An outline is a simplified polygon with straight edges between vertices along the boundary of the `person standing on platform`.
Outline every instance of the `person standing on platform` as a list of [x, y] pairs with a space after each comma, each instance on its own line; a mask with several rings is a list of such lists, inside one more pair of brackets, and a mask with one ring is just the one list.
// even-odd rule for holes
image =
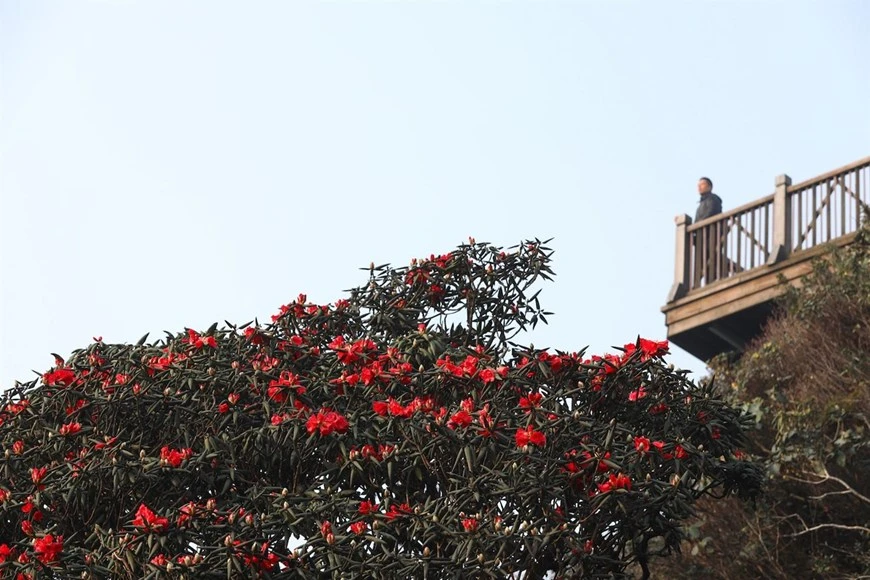
[[[712, 228], [705, 228], [696, 239], [696, 259], [695, 278], [697, 286], [703, 276], [706, 285], [718, 279], [719, 270], [724, 266], [724, 255], [717, 261], [717, 254], [724, 254], [724, 245]], [[696, 223], [721, 213], [722, 209], [722, 201], [720, 197], [712, 192], [713, 186], [712, 180], [706, 177], [701, 177], [698, 182], [697, 187], [700, 198], [694, 221]]]

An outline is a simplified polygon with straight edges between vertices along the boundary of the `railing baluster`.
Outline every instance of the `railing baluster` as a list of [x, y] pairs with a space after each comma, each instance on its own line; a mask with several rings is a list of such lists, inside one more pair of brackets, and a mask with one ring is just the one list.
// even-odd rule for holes
[[831, 187], [831, 183], [829, 179], [826, 184], [828, 202], [826, 206], [826, 229], [824, 242], [830, 241], [831, 223], [831, 207], [833, 204], [833, 197]]
[[798, 222], [797, 229], [797, 234], [801, 237], [797, 239], [798, 245], [793, 249], [799, 250], [801, 245], [803, 244], [804, 230], [804, 194], [803, 190], [800, 190], [797, 195], [798, 210], [797, 215]]
[[[753, 210], [750, 215], [750, 219], [751, 221], [750, 226], [750, 230], [752, 233], [752, 237], [756, 239], [758, 238], [755, 225], [755, 211]], [[755, 260], [756, 252], [754, 247], [753, 250], [750, 254], [750, 268], [755, 268]]]
[[846, 190], [844, 182], [838, 179], [840, 185], [841, 199], [841, 228], [838, 237], [846, 234], [846, 194]]

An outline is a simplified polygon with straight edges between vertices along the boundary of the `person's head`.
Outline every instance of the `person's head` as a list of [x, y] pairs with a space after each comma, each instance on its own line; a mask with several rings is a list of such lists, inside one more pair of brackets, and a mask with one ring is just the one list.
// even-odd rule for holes
[[703, 195], [711, 192], [713, 187], [713, 183], [709, 178], [705, 177], [701, 177], [698, 182], [697, 186], [699, 194]]

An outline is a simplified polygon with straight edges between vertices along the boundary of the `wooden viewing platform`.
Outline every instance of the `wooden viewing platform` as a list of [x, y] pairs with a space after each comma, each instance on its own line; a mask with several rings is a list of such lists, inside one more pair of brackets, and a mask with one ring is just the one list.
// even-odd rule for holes
[[811, 260], [832, 245], [841, 246], [850, 244], [859, 228], [863, 209], [870, 207], [870, 157], [795, 185], [786, 174], [775, 178], [775, 193], [694, 224], [688, 215], [676, 216], [676, 245], [675, 280], [662, 311], [665, 315], [669, 340], [703, 361], [723, 352], [742, 351], [748, 342], [758, 335], [773, 306], [773, 300], [782, 294], [785, 288], [779, 281], [780, 274], [791, 284], [798, 285], [802, 277], [811, 270]]

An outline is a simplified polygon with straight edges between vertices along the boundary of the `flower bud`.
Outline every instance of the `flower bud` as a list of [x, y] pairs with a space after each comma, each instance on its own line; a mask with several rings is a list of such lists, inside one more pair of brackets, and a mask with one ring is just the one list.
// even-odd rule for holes
[[423, 552], [423, 556], [427, 558], [431, 555], [431, 551], [429, 547], [427, 546], [425, 546]]

